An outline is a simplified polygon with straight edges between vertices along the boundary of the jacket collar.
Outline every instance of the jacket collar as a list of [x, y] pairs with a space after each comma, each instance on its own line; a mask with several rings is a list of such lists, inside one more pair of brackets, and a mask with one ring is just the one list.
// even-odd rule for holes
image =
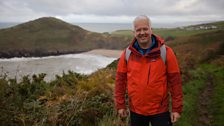
[[[161, 45], [165, 44], [164, 43], [164, 40], [158, 36], [157, 36], [154, 34], [152, 34], [152, 38], [156, 39], [153, 41], [155, 41], [155, 45], [149, 50], [149, 53], [145, 53], [144, 55], [149, 56], [155, 54], [159, 53], [160, 55], [160, 49]], [[129, 47], [129, 49], [133, 52], [131, 53], [135, 53], [137, 55], [143, 55], [139, 50], [138, 47], [136, 49], [136, 44], [134, 44], [138, 41], [137, 40], [135, 37], [132, 41], [132, 42]]]
[[148, 53], [156, 46], [157, 46], [156, 39], [153, 35], [151, 38], [152, 38], [152, 43], [148, 49], [142, 49], [139, 44], [137, 40], [134, 42], [133, 47], [139, 52], [143, 55], [147, 54]]

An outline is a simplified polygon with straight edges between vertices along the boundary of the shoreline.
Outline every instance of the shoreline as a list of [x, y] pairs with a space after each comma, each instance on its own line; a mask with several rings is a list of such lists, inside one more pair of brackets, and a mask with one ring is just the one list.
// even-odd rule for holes
[[87, 54], [100, 55], [108, 57], [119, 58], [121, 55], [123, 51], [124, 50], [119, 50], [105, 49], [94, 49], [86, 52], [80, 53], [83, 54]]
[[114, 58], [119, 58], [123, 50], [119, 50], [107, 49], [92, 49], [94, 50], [85, 51], [69, 52], [52, 53], [44, 54], [37, 54], [39, 55], [35, 54], [31, 55], [29, 54], [30, 55], [22, 54], [19, 55], [17, 54], [13, 56], [11, 55], [3, 55], [5, 56], [0, 55], [0, 59], [4, 59], [19, 58], [31, 58], [35, 57], [34, 58], [38, 57], [43, 58], [41, 57], [56, 56], [62, 55], [73, 54], [87, 54], [98, 55]]

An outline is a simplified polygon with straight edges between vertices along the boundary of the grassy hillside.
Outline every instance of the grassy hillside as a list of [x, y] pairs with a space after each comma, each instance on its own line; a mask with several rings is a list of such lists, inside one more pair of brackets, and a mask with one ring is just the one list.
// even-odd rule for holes
[[[118, 118], [114, 110], [113, 95], [117, 61], [115, 61], [106, 68], [100, 70], [88, 76], [75, 73], [70, 71], [60, 76], [56, 76], [56, 79], [48, 83], [44, 81], [45, 74], [33, 75], [31, 80], [25, 75], [22, 82], [18, 82], [14, 79], [6, 80], [6, 75], [1, 75], [0, 80], [0, 125], [46, 125], [53, 126], [60, 125], [83, 126], [115, 126], [121, 123], [128, 125], [128, 119], [123, 122]], [[190, 35], [185, 35], [177, 37], [173, 40], [167, 42], [167, 45], [173, 48], [179, 63], [183, 80], [184, 104], [184, 110], [180, 121], [174, 125], [177, 126], [204, 126], [208, 125], [213, 126], [220, 126], [224, 125], [223, 121], [222, 121], [224, 113], [224, 105], [223, 94], [224, 90], [223, 86], [224, 80], [223, 76], [224, 72], [224, 42], [222, 38], [224, 34], [224, 30], [216, 30], [197, 33]]]
[[[171, 40], [174, 40], [175, 38], [182, 37], [187, 37], [198, 34], [203, 33], [211, 32], [219, 30], [224, 30], [224, 21], [222, 21], [218, 22], [205, 24], [195, 25], [183, 27], [175, 28], [152, 28], [153, 33], [160, 36], [161, 37], [167, 41], [169, 41], [170, 40], [166, 38], [172, 37], [171, 38]], [[112, 35], [122, 35], [131, 37], [133, 36], [133, 32], [130, 30], [120, 30], [112, 32]], [[211, 26], [215, 26], [215, 28], [210, 28]], [[204, 29], [207, 25], [208, 29]]]
[[67, 53], [74, 53], [78, 52], [85, 51], [97, 48], [118, 49], [124, 48], [127, 44], [129, 42], [129, 38], [126, 37], [112, 36], [109, 34], [103, 34], [91, 32], [85, 30], [80, 27], [73, 25], [67, 23], [61, 20], [55, 18], [49, 17], [45, 17], [39, 19], [22, 24], [9, 28], [0, 30], [0, 57], [25, 56], [36, 56], [47, 55]]

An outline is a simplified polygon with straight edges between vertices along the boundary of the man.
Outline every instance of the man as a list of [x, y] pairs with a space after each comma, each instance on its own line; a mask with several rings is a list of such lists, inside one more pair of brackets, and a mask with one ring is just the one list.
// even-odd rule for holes
[[[176, 58], [171, 48], [167, 46], [164, 47], [165, 53], [165, 61], [163, 61], [161, 54], [161, 48], [164, 44], [164, 40], [153, 34], [152, 35], [151, 22], [147, 16], [143, 15], [136, 17], [133, 23], [134, 29], [134, 38], [132, 42], [128, 48], [122, 54], [119, 61], [117, 71], [116, 77], [115, 92], [115, 105], [119, 115], [122, 119], [127, 117], [128, 113], [125, 103], [125, 98], [126, 88], [128, 94], [130, 113], [131, 122], [131, 126], [149, 126], [149, 122], [153, 126], [170, 126], [179, 119], [182, 111], [182, 100], [183, 96], [182, 91], [182, 85], [180, 73]], [[169, 111], [169, 93], [172, 98], [172, 109], [171, 114]], [[130, 50], [129, 57], [126, 51]]]

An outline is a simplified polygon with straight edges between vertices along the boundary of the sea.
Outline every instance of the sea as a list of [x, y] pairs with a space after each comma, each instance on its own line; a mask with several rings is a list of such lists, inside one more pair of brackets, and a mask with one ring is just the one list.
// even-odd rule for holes
[[54, 80], [56, 75], [61, 75], [64, 73], [68, 73], [68, 71], [72, 71], [78, 73], [88, 75], [100, 69], [105, 67], [109, 64], [113, 62], [113, 61], [118, 58], [112, 57], [108, 57], [100, 55], [96, 55], [90, 54], [81, 53], [79, 54], [69, 54], [56, 56], [40, 57], [34, 57], [24, 58], [26, 57], [19, 58], [15, 57], [15, 58], [4, 59], [4, 58], [0, 59], [0, 77], [5, 77], [3, 76], [7, 75], [7, 79], [16, 79], [17, 81], [21, 81], [22, 77], [28, 75], [29, 79], [30, 78], [35, 74], [46, 73], [45, 81], [49, 81]]

